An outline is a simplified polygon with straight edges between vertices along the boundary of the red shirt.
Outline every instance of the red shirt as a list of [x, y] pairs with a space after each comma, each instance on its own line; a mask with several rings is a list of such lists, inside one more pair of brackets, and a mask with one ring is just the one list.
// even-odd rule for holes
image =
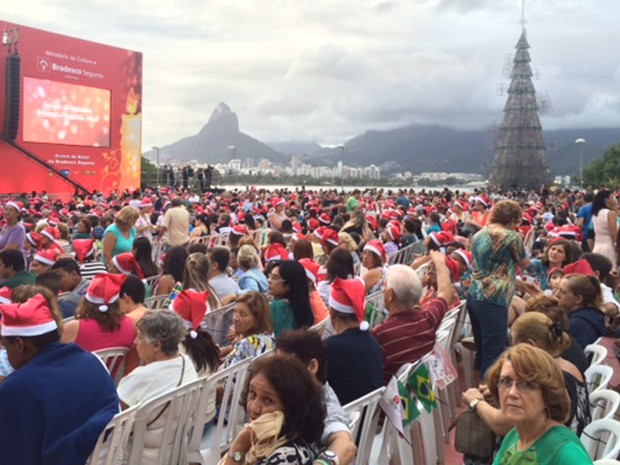
[[444, 298], [434, 298], [422, 307], [417, 306], [410, 311], [399, 313], [392, 315], [383, 323], [374, 328], [372, 332], [380, 344], [383, 357], [384, 370], [383, 381], [385, 385], [403, 364], [415, 362], [432, 350], [436, 339], [436, 332], [448, 308], [448, 304]]

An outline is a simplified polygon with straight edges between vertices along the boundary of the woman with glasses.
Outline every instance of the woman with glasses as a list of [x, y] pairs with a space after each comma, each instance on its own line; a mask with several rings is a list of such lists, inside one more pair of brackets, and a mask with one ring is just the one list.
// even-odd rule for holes
[[312, 326], [315, 322], [311, 308], [306, 274], [303, 266], [296, 261], [286, 259], [273, 267], [268, 280], [269, 286], [269, 295], [274, 299], [268, 304], [275, 337], [284, 331]]
[[503, 439], [500, 449], [495, 458], [494, 465], [506, 465], [524, 463], [555, 465], [569, 464], [574, 465], [591, 464], [592, 462], [581, 442], [574, 432], [563, 425], [570, 413], [570, 403], [561, 369], [551, 356], [543, 350], [527, 344], [518, 344], [504, 352], [487, 373], [487, 383], [493, 399], [499, 403], [501, 412], [514, 426]]

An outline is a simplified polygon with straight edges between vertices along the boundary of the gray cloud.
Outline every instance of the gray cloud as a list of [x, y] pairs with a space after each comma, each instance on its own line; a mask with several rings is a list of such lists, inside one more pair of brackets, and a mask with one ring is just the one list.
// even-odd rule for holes
[[[296, 2], [258, 2], [251, 0], [197, 2], [193, 0], [166, 2], [159, 0], [90, 0], [82, 3], [71, 0], [25, 0], [0, 5], [0, 19], [144, 52], [144, 147], [163, 145], [199, 131], [219, 101], [227, 102], [238, 115], [242, 131], [266, 141], [309, 140], [335, 145], [369, 129], [387, 129], [414, 123], [442, 124], [462, 128], [484, 128], [501, 119], [506, 95], [498, 95], [498, 86], [508, 84], [501, 75], [506, 56], [513, 52], [520, 33], [521, 1], [515, 0], [300, 0]], [[527, 28], [533, 69], [541, 73], [534, 85], [541, 96], [549, 95], [552, 110], [541, 118], [545, 128], [620, 126], [620, 69], [615, 49], [617, 0], [580, 1], [576, 0], [526, 1]]]

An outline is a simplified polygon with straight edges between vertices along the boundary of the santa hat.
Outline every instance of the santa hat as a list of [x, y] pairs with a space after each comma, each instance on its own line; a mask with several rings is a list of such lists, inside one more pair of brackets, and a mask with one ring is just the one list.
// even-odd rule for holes
[[273, 208], [275, 208], [282, 205], [285, 205], [286, 202], [284, 198], [280, 198], [276, 197], [271, 199], [271, 203]]
[[307, 278], [311, 280], [316, 287], [317, 282], [317, 278], [319, 273], [320, 266], [310, 258], [303, 258], [298, 261], [304, 267]]
[[140, 266], [137, 262], [134, 256], [130, 251], [125, 253], [119, 254], [113, 257], [112, 261], [114, 265], [119, 271], [125, 275], [134, 274], [140, 279], [144, 279], [145, 277], [143, 272]]
[[328, 213], [323, 213], [319, 216], [319, 220], [322, 224], [326, 225], [330, 225], [332, 222], [332, 220]]
[[93, 239], [74, 239], [72, 243], [73, 248], [75, 253], [75, 258], [80, 264], [84, 263], [85, 259], [90, 257], [94, 257], [95, 251], [96, 253], [95, 240]]
[[86, 300], [94, 304], [98, 304], [100, 312], [106, 312], [108, 309], [108, 304], [112, 304], [118, 300], [120, 296], [120, 289], [125, 280], [125, 276], [121, 274], [97, 274], [92, 279], [85, 296]]
[[5, 286], [1, 288], [0, 289], [0, 304], [9, 304], [13, 301], [11, 301], [12, 293], [12, 289]]
[[327, 230], [327, 228], [323, 226], [319, 226], [321, 227], [316, 228], [313, 233], [319, 240], [322, 240], [326, 230]]
[[58, 215], [54, 214], [50, 214], [48, 218], [47, 217], [47, 222], [50, 226], [55, 227], [60, 223], [60, 219]]
[[486, 207], [484, 208], [490, 208], [491, 206], [491, 202], [487, 196], [483, 194], [479, 195], [480, 196], [475, 197], [475, 200], [481, 203]]
[[326, 228], [322, 236], [321, 241], [323, 244], [328, 243], [336, 247], [338, 246], [340, 242], [338, 234], [335, 230], [327, 228]]
[[456, 207], [463, 211], [467, 211], [468, 209], [468, 204], [464, 202], [457, 200], [453, 202], [452, 207], [452, 208]]
[[8, 304], [0, 305], [0, 311], [3, 320], [1, 331], [2, 336], [10, 336], [33, 337], [48, 333], [58, 328], [57, 324], [53, 317], [46, 300], [42, 295], [38, 294], [21, 304]]
[[232, 228], [231, 233], [237, 236], [243, 236], [248, 234], [248, 232], [246, 227], [242, 225], [237, 225]]
[[453, 235], [456, 230], [457, 226], [457, 225], [453, 220], [449, 219], [446, 219], [441, 222], [440, 226], [442, 231], [446, 231], [452, 233]]
[[552, 274], [560, 272], [562, 275], [564, 275], [563, 269], [559, 267], [552, 267], [547, 271], [546, 276], [547, 282], [548, 282]]
[[282, 245], [278, 243], [274, 243], [269, 245], [265, 250], [264, 257], [266, 261], [280, 261], [288, 259], [288, 253]]
[[384, 246], [380, 240], [372, 240], [367, 242], [363, 249], [363, 251], [369, 250], [381, 258], [382, 261], [385, 261], [386, 257]]
[[299, 232], [292, 233], [291, 240], [295, 242], [303, 239], [307, 239], [305, 235], [304, 235]]
[[59, 231], [57, 228], [51, 227], [45, 227], [41, 232], [42, 235], [46, 237], [50, 240], [55, 243], [59, 238], [60, 236]]
[[293, 222], [292, 224], [292, 228], [296, 233], [300, 233], [302, 232], [302, 228], [300, 224], [296, 222]]
[[6, 207], [10, 207], [14, 208], [19, 214], [22, 211], [23, 207], [23, 203], [18, 201], [8, 201], [5, 205], [5, 209]]
[[375, 217], [373, 216], [369, 215], [365, 217], [366, 221], [369, 225], [372, 231], [376, 231], [377, 229], [377, 221]]
[[394, 242], [399, 242], [401, 238], [401, 231], [400, 226], [398, 223], [394, 222], [390, 222], [386, 227], [386, 231], [391, 238]]
[[53, 266], [56, 261], [57, 256], [56, 252], [50, 249], [46, 249], [37, 252], [34, 256], [33, 260], [34, 260], [49, 266]]
[[319, 221], [315, 218], [310, 218], [307, 222], [308, 229], [311, 231], [315, 231], [319, 226], [320, 225]]
[[393, 221], [397, 221], [400, 219], [400, 215], [397, 210], [393, 210], [388, 213], [388, 218]]
[[176, 298], [171, 303], [169, 308], [180, 316], [186, 326], [190, 331], [190, 335], [194, 340], [197, 336], [196, 332], [199, 328], [208, 308], [207, 302], [209, 296], [209, 292], [205, 291], [201, 293], [191, 290], [184, 290], [178, 294]]
[[39, 234], [35, 232], [31, 232], [26, 235], [26, 239], [31, 245], [37, 249], [43, 248], [42, 247], [42, 236]]
[[443, 247], [449, 244], [454, 242], [454, 238], [453, 234], [448, 231], [443, 231], [439, 232], [433, 232], [428, 235], [434, 243], [439, 247]]
[[444, 257], [445, 264], [449, 271], [453, 282], [457, 282], [459, 280], [460, 276], [460, 270], [459, 263], [455, 260], [446, 255]]
[[144, 197], [146, 198], [143, 198], [139, 206], [141, 208], [148, 208], [153, 207], [153, 204], [149, 197]]
[[343, 313], [354, 314], [359, 322], [359, 328], [363, 331], [368, 330], [369, 324], [364, 320], [365, 310], [365, 287], [362, 281], [358, 279], [344, 279], [338, 278], [333, 281], [329, 301], [329, 306], [334, 310]]
[[473, 258], [471, 253], [464, 249], [460, 249], [455, 250], [454, 253], [460, 256], [465, 264], [468, 268], [471, 268], [473, 262]]
[[582, 259], [567, 265], [562, 269], [564, 275], [573, 274], [581, 274], [591, 276], [596, 276], [589, 263], [589, 262], [584, 259]]

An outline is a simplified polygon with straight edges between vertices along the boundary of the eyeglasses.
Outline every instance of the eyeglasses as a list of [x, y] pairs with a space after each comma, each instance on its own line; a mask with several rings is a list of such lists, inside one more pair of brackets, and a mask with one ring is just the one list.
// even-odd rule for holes
[[538, 383], [531, 381], [518, 380], [514, 380], [511, 378], [506, 377], [498, 379], [497, 384], [498, 388], [503, 390], [507, 390], [511, 389], [514, 384], [519, 392], [524, 393], [529, 393], [534, 391], [540, 388], [540, 385]]

